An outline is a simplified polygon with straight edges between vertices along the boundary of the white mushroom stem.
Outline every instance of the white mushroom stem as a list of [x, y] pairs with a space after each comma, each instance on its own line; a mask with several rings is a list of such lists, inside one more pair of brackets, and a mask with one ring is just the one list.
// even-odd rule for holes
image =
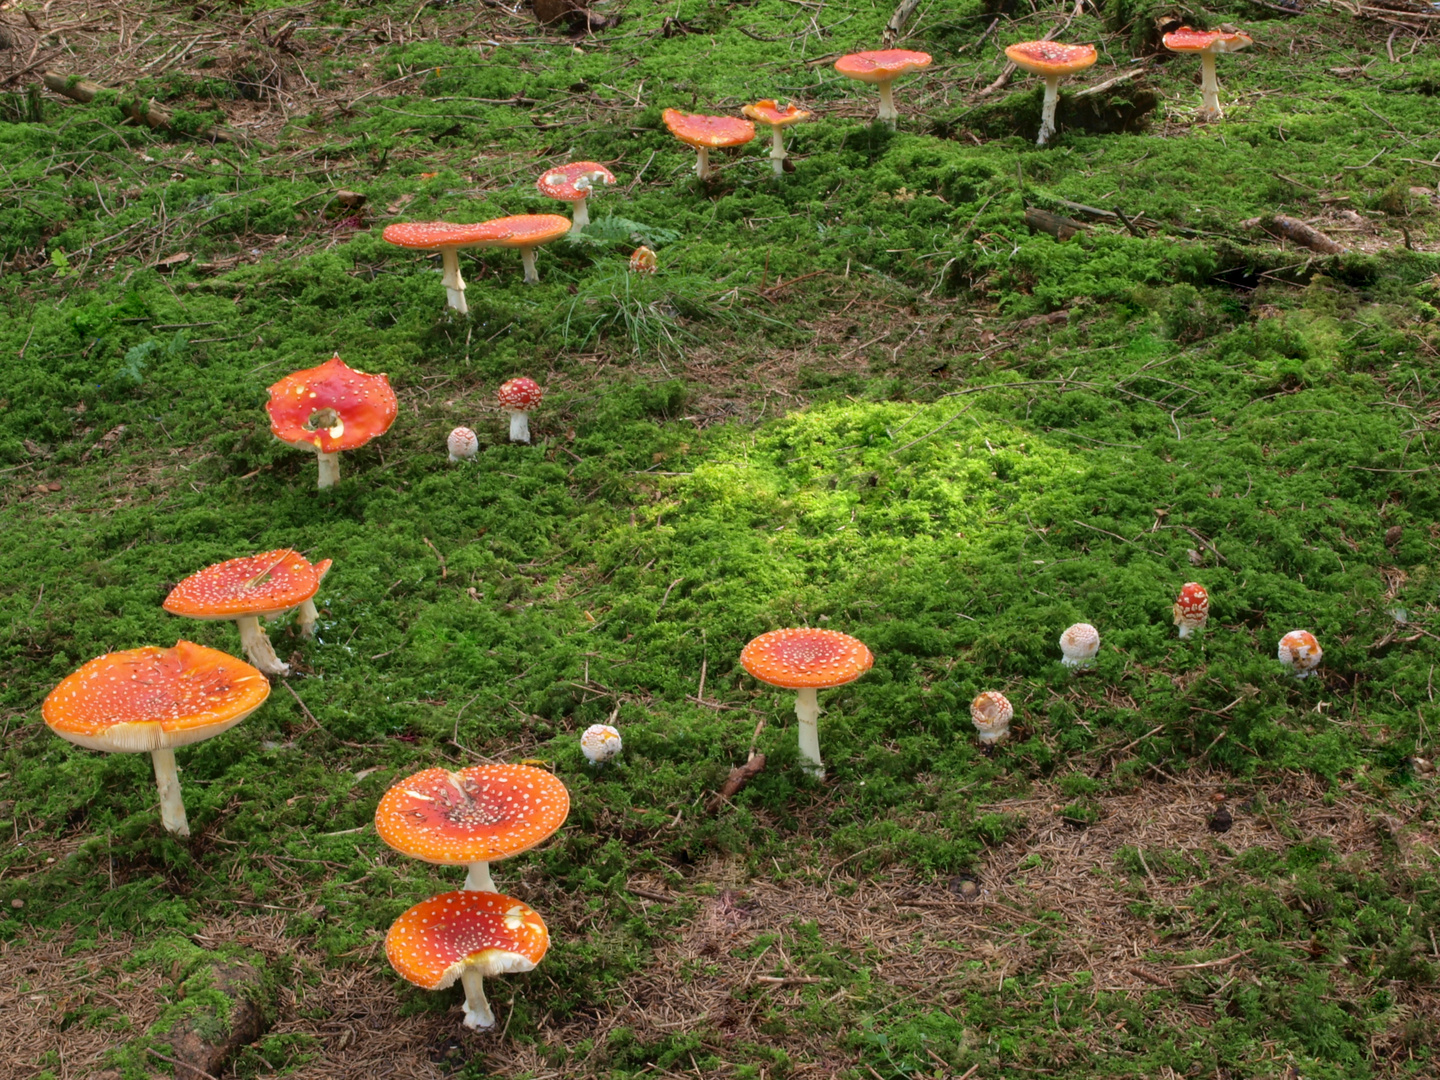
[[1179, 625], [1179, 629], [1178, 634], [1179, 638], [1183, 639], [1191, 637], [1195, 629], [1194, 624], [1182, 621]]
[[461, 979], [466, 995], [464, 1026], [481, 1031], [495, 1026], [495, 1017], [483, 990], [483, 976], [474, 967], [466, 967], [461, 974]]
[[577, 231], [582, 229], [590, 223], [590, 218], [588, 212], [588, 196], [583, 196], [573, 203], [571, 232]]
[[162, 823], [168, 832], [181, 837], [191, 836], [182, 800], [176, 760], [172, 748], [158, 748], [151, 751], [160, 800]]
[[698, 146], [697, 152], [696, 175], [701, 180], [707, 180], [712, 174], [712, 170], [709, 163], [709, 148], [704, 146]]
[[319, 472], [318, 479], [318, 489], [324, 489], [335, 486], [340, 481], [339, 452], [329, 453], [317, 450], [317, 455]]
[[992, 744], [1006, 737], [1009, 729], [1009, 720], [1001, 724], [996, 724], [988, 728], [979, 730], [978, 735], [979, 742], [983, 744]]
[[783, 175], [783, 163], [787, 156], [784, 144], [783, 127], [776, 125], [771, 127], [772, 137], [772, 148], [770, 154], [773, 170], [777, 176]]
[[1202, 100], [1201, 117], [1208, 119], [1220, 119], [1223, 115], [1218, 96], [1218, 84], [1215, 54], [1207, 50], [1200, 53], [1202, 73]]
[[520, 248], [524, 273], [524, 281], [528, 284], [534, 284], [540, 281], [536, 267], [534, 247]]
[[458, 249], [452, 247], [442, 248], [442, 263], [443, 269], [442, 282], [446, 288], [448, 306], [463, 315], [469, 311], [465, 298], [466, 285], [461, 274], [458, 257]]
[[298, 614], [298, 629], [303, 637], [311, 638], [315, 636], [318, 619], [318, 611], [312, 598], [303, 602], [300, 606]]
[[469, 864], [467, 878], [463, 889], [469, 891], [499, 892], [494, 884], [486, 860]]
[[802, 768], [818, 779], [824, 779], [824, 770], [820, 755], [818, 739], [818, 721], [819, 711], [817, 691], [815, 688], [803, 688], [798, 690], [795, 710], [799, 724], [799, 748]]
[[262, 627], [257, 616], [241, 616], [236, 620], [241, 638], [242, 648], [254, 666], [267, 675], [288, 675], [290, 671], [288, 665], [280, 661]]
[[511, 442], [531, 443], [531, 437], [528, 425], [528, 413], [523, 411], [510, 411], [510, 428], [509, 437]]
[[877, 83], [880, 95], [880, 104], [877, 116], [878, 120], [885, 123], [893, 129], [899, 114], [895, 106], [893, 98], [893, 80]]
[[1037, 140], [1037, 146], [1044, 146], [1056, 132], [1055, 117], [1058, 100], [1058, 87], [1061, 76], [1060, 74], [1045, 75], [1045, 93], [1043, 102], [1041, 123]]

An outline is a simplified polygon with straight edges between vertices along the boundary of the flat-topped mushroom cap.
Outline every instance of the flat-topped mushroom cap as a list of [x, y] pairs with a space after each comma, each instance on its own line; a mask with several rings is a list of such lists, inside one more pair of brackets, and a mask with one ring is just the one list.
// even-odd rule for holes
[[543, 173], [536, 181], [537, 189], [546, 196], [564, 201], [574, 202], [589, 196], [597, 185], [612, 185], [616, 182], [613, 174], [599, 162], [582, 161], [556, 167]]
[[534, 380], [527, 377], [519, 377], [505, 382], [497, 389], [497, 399], [502, 408], [520, 411], [528, 411], [539, 405], [543, 398], [543, 390]]
[[442, 865], [464, 865], [501, 859], [527, 851], [553, 834], [564, 823], [569, 811], [569, 794], [564, 784], [547, 771], [532, 766], [501, 764], [470, 767], [453, 773], [441, 768], [425, 770], [396, 783], [380, 800], [375, 817], [377, 832], [389, 846], [411, 857]]
[[397, 400], [385, 374], [368, 374], [348, 367], [337, 355], [320, 366], [292, 373], [270, 387], [270, 400], [267, 405], [272, 433], [283, 442], [301, 448], [314, 448], [324, 453], [355, 449], [387, 431], [393, 422], [398, 410]]
[[573, 222], [563, 215], [545, 214], [505, 216], [483, 224], [488, 234], [478, 246], [517, 248], [532, 248], [552, 241], [569, 233]]
[[394, 922], [385, 939], [386, 957], [400, 976], [424, 989], [439, 990], [451, 986], [466, 968], [473, 968], [485, 977], [530, 971], [543, 959], [549, 944], [548, 929], [539, 914], [517, 899], [499, 893], [467, 890], [442, 894], [409, 908]]
[[270, 683], [256, 668], [223, 652], [182, 640], [172, 648], [147, 647], [110, 653], [92, 660], [65, 678], [46, 698], [41, 708], [44, 721], [57, 735], [86, 748], [116, 752], [138, 752], [186, 745], [212, 737], [239, 723], [265, 701], [270, 692]]
[[786, 127], [808, 119], [812, 116], [812, 112], [799, 108], [792, 103], [782, 106], [772, 99], [763, 99], [751, 104], [744, 105], [741, 110], [744, 115], [752, 120], [767, 124], [773, 127]]
[[740, 118], [694, 114], [686, 114], [674, 109], [666, 109], [662, 115], [665, 124], [675, 137], [686, 144], [699, 148], [719, 148], [740, 145], [751, 141], [755, 135], [754, 124]]
[[[183, 580], [172, 590], [163, 603], [164, 609], [172, 614], [204, 620], [232, 619], [244, 616], [273, 616], [290, 610], [315, 596], [324, 573], [293, 549], [278, 549], [257, 555], [233, 559], [213, 565]], [[322, 564], [328, 572], [328, 560]]]
[[1184, 585], [1174, 606], [1174, 614], [1177, 619], [1195, 620], [1204, 619], [1208, 614], [1209, 601], [1207, 591], [1200, 583], [1189, 582]]
[[889, 82], [906, 73], [921, 70], [930, 66], [932, 59], [930, 55], [922, 52], [899, 49], [868, 51], [843, 56], [833, 65], [836, 71], [850, 78], [869, 83]]
[[475, 224], [454, 224], [443, 222], [392, 223], [383, 230], [382, 237], [385, 241], [407, 248], [431, 251], [447, 248], [460, 248], [481, 245], [493, 238], [488, 228], [489, 223]]
[[832, 630], [800, 628], [775, 630], [761, 635], [751, 641], [741, 653], [741, 663], [750, 674], [761, 681], [787, 689], [825, 688], [843, 685], [853, 681], [873, 667], [873, 655], [863, 643], [853, 637]]
[[1164, 35], [1162, 39], [1166, 49], [1177, 52], [1196, 52], [1225, 53], [1238, 51], [1252, 44], [1254, 40], [1245, 32], [1228, 30], [1200, 31], [1187, 26], [1183, 26]]
[[972, 703], [970, 710], [973, 724], [982, 730], [1008, 725], [1013, 717], [1013, 707], [1006, 697], [998, 691], [987, 691], [979, 694]]
[[1093, 45], [1074, 45], [1042, 40], [1017, 43], [1006, 48], [1007, 58], [1018, 67], [1030, 73], [1045, 76], [1072, 74], [1090, 67], [1097, 62], [1097, 52]]

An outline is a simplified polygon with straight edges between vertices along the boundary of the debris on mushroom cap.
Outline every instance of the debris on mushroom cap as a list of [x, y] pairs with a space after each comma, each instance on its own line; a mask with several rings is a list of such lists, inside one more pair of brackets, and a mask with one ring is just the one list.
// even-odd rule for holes
[[814, 113], [798, 108], [792, 102], [780, 107], [774, 99], [763, 99], [751, 104], [744, 105], [741, 110], [744, 115], [752, 120], [779, 127], [788, 126], [809, 119]]
[[453, 773], [439, 767], [423, 771], [398, 782], [381, 798], [374, 817], [378, 834], [389, 846], [409, 856], [440, 865], [464, 865], [501, 859], [530, 850], [554, 833], [566, 821], [570, 800], [565, 784], [548, 772], [531, 766], [502, 764], [470, 767]]
[[241, 722], [265, 701], [271, 691], [269, 681], [253, 666], [218, 650], [181, 640], [172, 648], [146, 647], [107, 654], [92, 660], [65, 678], [44, 700], [41, 716], [56, 734], [78, 745], [97, 750], [136, 752], [181, 746], [207, 739]]
[[583, 161], [575, 162], [546, 171], [537, 179], [536, 186], [541, 193], [549, 197], [565, 201], [577, 201], [588, 197], [597, 184], [613, 185], [616, 179], [607, 168], [598, 162]]
[[532, 248], [552, 241], [569, 233], [572, 222], [562, 215], [545, 214], [510, 216], [491, 220], [478, 227], [486, 230], [486, 235], [476, 246], [520, 248]]
[[630, 258], [629, 265], [630, 271], [634, 273], [653, 274], [658, 270], [658, 260], [655, 252], [646, 246], [642, 245], [633, 252]]
[[1207, 592], [1201, 583], [1189, 582], [1184, 585], [1172, 610], [1175, 625], [1181, 627], [1181, 636], [1188, 636], [1188, 630], [1203, 628], [1208, 619], [1209, 600]]
[[587, 728], [581, 737], [581, 746], [584, 756], [593, 764], [600, 764], [611, 760], [622, 752], [623, 744], [619, 731], [613, 726], [602, 724], [594, 724]]
[[257, 555], [233, 559], [213, 565], [183, 580], [169, 594], [161, 606], [172, 614], [199, 619], [229, 619], [250, 615], [273, 616], [290, 610], [315, 596], [324, 573], [293, 549], [278, 549]]
[[973, 725], [979, 730], [982, 741], [994, 741], [1004, 734], [1013, 717], [1013, 707], [1006, 697], [998, 691], [986, 691], [979, 694], [972, 703], [970, 711]]
[[1316, 638], [1310, 632], [1302, 630], [1293, 630], [1284, 635], [1280, 640], [1277, 653], [1279, 660], [1288, 667], [1292, 667], [1297, 675], [1302, 678], [1310, 674], [1319, 664], [1324, 653]]
[[752, 676], [768, 684], [790, 689], [835, 687], [852, 682], [872, 667], [874, 656], [865, 645], [853, 637], [832, 630], [800, 628], [775, 630], [756, 637], [742, 650], [740, 662]]
[[425, 989], [438, 990], [450, 987], [468, 966], [484, 976], [531, 971], [547, 953], [549, 941], [548, 929], [539, 914], [518, 899], [494, 892], [459, 891], [442, 894], [409, 908], [394, 922], [384, 940], [387, 958], [396, 972], [408, 981]]
[[1063, 662], [1068, 666], [1083, 666], [1095, 657], [1099, 650], [1100, 638], [1097, 630], [1093, 625], [1086, 623], [1075, 623], [1065, 630], [1059, 641], [1063, 656]]
[[674, 109], [666, 109], [662, 115], [665, 124], [676, 138], [694, 147], [717, 148], [740, 145], [751, 141], [755, 135], [754, 125], [748, 121], [738, 118], [697, 114], [686, 114]]
[[519, 377], [505, 382], [498, 388], [497, 398], [501, 407], [506, 409], [528, 411], [538, 406], [543, 398], [543, 391], [535, 381], [527, 377]]
[[1200, 31], [1187, 26], [1183, 26], [1164, 35], [1162, 41], [1167, 49], [1178, 52], [1201, 52], [1224, 53], [1238, 51], [1252, 44], [1254, 39], [1242, 31], [1224, 28], [1212, 31]]
[[1093, 45], [1074, 45], [1042, 40], [1017, 43], [1005, 49], [1008, 59], [1022, 69], [1030, 73], [1045, 76], [1069, 74], [1089, 68], [1097, 61], [1097, 52]]
[[909, 72], [921, 70], [930, 66], [932, 59], [930, 55], [922, 52], [899, 49], [867, 51], [842, 56], [834, 65], [836, 71], [850, 78], [872, 83], [887, 82]]
[[449, 247], [459, 248], [479, 245], [493, 239], [493, 230], [488, 228], [490, 223], [472, 224], [454, 224], [443, 222], [414, 222], [393, 224], [383, 229], [382, 238], [387, 242], [407, 248], [431, 251]]
[[336, 355], [319, 367], [294, 372], [269, 387], [270, 399], [267, 407], [274, 436], [289, 445], [330, 453], [358, 448], [389, 429], [396, 416], [398, 403], [385, 374], [368, 374], [349, 367]]

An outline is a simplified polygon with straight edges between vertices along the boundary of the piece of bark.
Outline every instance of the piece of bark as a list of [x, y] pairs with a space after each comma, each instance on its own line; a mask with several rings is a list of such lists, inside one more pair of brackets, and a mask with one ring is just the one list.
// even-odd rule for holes
[[[104, 88], [93, 82], [47, 71], [43, 73], [42, 80], [47, 88], [82, 104], [89, 104]], [[121, 102], [122, 111], [134, 121], [154, 129], [161, 128], [173, 130], [173, 117], [152, 99], [146, 102], [134, 98]], [[243, 145], [248, 141], [241, 133], [223, 127], [212, 126], [199, 133], [201, 137]]]
[[766, 762], [765, 755], [757, 753], [750, 758], [745, 765], [734, 767], [717, 794], [706, 803], [706, 813], [716, 814], [727, 800], [735, 795], [751, 780], [762, 772]]
[[262, 975], [253, 965], [240, 960], [229, 960], [205, 967], [202, 974], [192, 975], [184, 984], [188, 998], [201, 991], [218, 991], [228, 1002], [223, 1016], [207, 1008], [186, 1015], [162, 1034], [151, 1036], [159, 1044], [169, 1044], [162, 1052], [173, 1062], [176, 1080], [199, 1080], [220, 1075], [228, 1062], [240, 1049], [259, 1038], [268, 1027], [264, 1011], [256, 1001], [264, 987]]
[[1279, 214], [1248, 219], [1240, 223], [1242, 228], [1253, 229], [1259, 228], [1273, 235], [1282, 237], [1310, 250], [1325, 254], [1342, 254], [1347, 250], [1327, 236], [1300, 220]]
[[887, 49], [891, 48], [920, 4], [920, 0], [901, 0], [885, 26], [882, 36], [882, 46]]
[[1086, 228], [1085, 223], [1032, 207], [1025, 210], [1024, 220], [1027, 225], [1036, 230], [1046, 232], [1061, 241], [1067, 240]]

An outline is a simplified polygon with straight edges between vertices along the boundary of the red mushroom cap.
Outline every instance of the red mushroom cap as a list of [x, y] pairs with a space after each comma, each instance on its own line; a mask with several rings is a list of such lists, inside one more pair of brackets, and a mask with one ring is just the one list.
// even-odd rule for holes
[[460, 891], [445, 893], [411, 907], [394, 922], [385, 939], [386, 956], [398, 974], [410, 982], [430, 990], [442, 990], [452, 985], [466, 967], [475, 967], [483, 977], [533, 970], [548, 951], [549, 931], [539, 914], [517, 899], [496, 892]]
[[212, 737], [241, 722], [267, 699], [271, 684], [256, 668], [223, 652], [182, 640], [172, 648], [146, 647], [107, 654], [92, 660], [65, 678], [47, 697], [42, 706], [42, 717], [56, 734], [85, 748], [116, 752], [137, 752], [186, 745]]
[[375, 817], [377, 832], [389, 846], [409, 856], [440, 865], [465, 865], [502, 859], [529, 850], [551, 836], [568, 817], [569, 796], [564, 784], [547, 771], [532, 766], [503, 764], [470, 767], [453, 773], [441, 768], [425, 770], [396, 783], [380, 800]]
[[563, 201], [574, 202], [587, 197], [591, 194], [596, 184], [613, 185], [616, 179], [611, 172], [597, 161], [575, 162], [548, 170], [537, 179], [536, 185], [541, 194]]
[[1091, 67], [1097, 61], [1097, 52], [1093, 45], [1074, 45], [1042, 40], [1017, 43], [1006, 48], [1006, 56], [1020, 68], [1030, 73], [1044, 76], [1072, 74]]
[[686, 114], [674, 109], [666, 109], [662, 115], [664, 122], [673, 135], [682, 142], [695, 147], [718, 148], [740, 145], [751, 141], [755, 135], [754, 125], [746, 120], [732, 117], [714, 116], [702, 114]]
[[763, 99], [752, 104], [748, 104], [742, 107], [742, 113], [750, 119], [776, 127], [785, 127], [809, 119], [814, 113], [798, 108], [792, 102], [780, 107], [774, 99]]
[[655, 252], [646, 246], [642, 245], [633, 252], [629, 261], [629, 268], [631, 272], [641, 274], [652, 274], [658, 271], [658, 260]]
[[741, 663], [752, 676], [768, 684], [790, 689], [835, 687], [852, 682], [872, 667], [874, 656], [865, 645], [853, 637], [831, 630], [802, 628], [775, 630], [759, 636], [748, 643], [740, 655]]
[[1174, 606], [1174, 614], [1177, 620], [1198, 621], [1206, 619], [1208, 615], [1209, 602], [1207, 590], [1200, 583], [1190, 582], [1184, 585]]
[[539, 405], [543, 397], [543, 389], [532, 379], [525, 376], [505, 381], [498, 389], [497, 398], [500, 406], [505, 409], [528, 412]]
[[477, 246], [519, 248], [532, 248], [552, 241], [570, 233], [572, 222], [562, 215], [539, 214], [535, 215], [515, 215], [491, 220], [478, 227], [485, 229], [485, 239]]
[[454, 224], [442, 222], [394, 223], [383, 230], [382, 237], [385, 241], [407, 248], [431, 251], [446, 248], [461, 248], [484, 245], [493, 238], [487, 223], [477, 224]]
[[316, 594], [329, 561], [313, 566], [301, 555], [291, 549], [278, 549], [257, 555], [233, 559], [213, 565], [183, 580], [169, 594], [163, 604], [164, 609], [172, 614], [199, 619], [229, 619], [253, 615], [274, 616], [296, 607]]
[[898, 49], [854, 53], [841, 57], [834, 65], [836, 71], [850, 78], [870, 83], [890, 82], [902, 75], [927, 68], [932, 63], [932, 56], [922, 52]]
[[[397, 414], [398, 402], [385, 374], [369, 374], [350, 368], [337, 355], [318, 367], [292, 373], [268, 388], [271, 396], [267, 407], [274, 436], [292, 446], [317, 449], [325, 453], [356, 449], [389, 429]], [[314, 421], [319, 413], [321, 424], [327, 419], [326, 412], [333, 414], [334, 423], [319, 427]]]
[[1201, 52], [1224, 53], [1238, 51], [1252, 44], [1254, 40], [1245, 32], [1224, 30], [1206, 31], [1196, 30], [1187, 26], [1183, 26], [1166, 34], [1162, 38], [1163, 43], [1167, 49], [1177, 52]]

